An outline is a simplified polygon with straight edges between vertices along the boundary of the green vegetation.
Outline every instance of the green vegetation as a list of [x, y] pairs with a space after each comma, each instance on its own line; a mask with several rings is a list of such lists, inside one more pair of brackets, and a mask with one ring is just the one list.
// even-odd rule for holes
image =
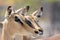
[[[30, 7], [30, 9], [28, 13], [28, 14], [33, 12], [41, 6], [41, 4], [40, 6], [41, 0], [6, 0], [4, 4], [7, 5], [11, 5], [16, 9], [18, 9], [27, 5], [31, 6]], [[2, 17], [4, 15], [6, 10], [5, 9], [1, 11], [3, 12], [1, 13], [0, 14]]]

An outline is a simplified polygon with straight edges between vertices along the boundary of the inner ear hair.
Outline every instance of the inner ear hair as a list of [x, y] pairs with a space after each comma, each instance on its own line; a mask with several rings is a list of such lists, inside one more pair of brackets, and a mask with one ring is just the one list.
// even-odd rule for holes
[[28, 13], [28, 9], [29, 11], [30, 6], [26, 6], [27, 11]]
[[43, 11], [43, 7], [41, 7], [41, 11]]
[[7, 11], [8, 11], [8, 15], [10, 15], [12, 11], [11, 6], [8, 6]]

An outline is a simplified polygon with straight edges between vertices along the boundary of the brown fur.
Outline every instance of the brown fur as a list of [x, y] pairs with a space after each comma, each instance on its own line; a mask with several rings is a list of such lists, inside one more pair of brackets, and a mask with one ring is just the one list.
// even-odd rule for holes
[[[18, 33], [19, 34], [24, 35], [28, 35], [30, 33], [34, 34], [35, 36], [35, 31], [34, 33], [35, 30], [38, 31], [40, 30], [38, 29], [43, 30], [41, 27], [37, 27], [39, 26], [35, 23], [34, 19], [35, 21], [35, 17], [33, 16], [22, 16], [21, 14], [15, 13], [16, 14], [8, 15], [8, 13], [6, 17], [9, 19], [5, 19], [3, 23], [3, 27], [2, 32], [1, 40], [15, 40], [13, 38], [14, 34]], [[26, 19], [24, 18], [30, 18], [35, 29], [32, 28], [27, 25], [24, 20]], [[22, 26], [20, 23], [14, 21], [14, 18], [16, 15], [17, 17], [22, 19], [23, 21], [22, 20], [23, 24]], [[11, 10], [11, 9], [10, 8], [10, 10]], [[30, 35], [31, 35], [32, 34], [30, 34]]]

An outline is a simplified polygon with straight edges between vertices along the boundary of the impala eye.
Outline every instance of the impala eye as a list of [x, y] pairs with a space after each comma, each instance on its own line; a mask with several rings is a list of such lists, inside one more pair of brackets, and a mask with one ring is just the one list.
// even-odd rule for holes
[[34, 28], [31, 22], [32, 21], [30, 21], [27, 19], [25, 19], [25, 21], [30, 27]]
[[21, 20], [22, 19], [19, 19], [16, 15], [15, 17], [15, 21], [19, 23], [23, 24]]

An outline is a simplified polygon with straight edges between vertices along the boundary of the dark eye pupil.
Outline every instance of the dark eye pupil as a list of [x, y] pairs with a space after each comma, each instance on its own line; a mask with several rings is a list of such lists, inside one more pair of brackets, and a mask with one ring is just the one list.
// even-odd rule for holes
[[19, 23], [23, 24], [21, 20], [16, 16], [15, 17], [15, 21]]
[[32, 24], [29, 20], [25, 19], [25, 21], [30, 27], [34, 28]]

